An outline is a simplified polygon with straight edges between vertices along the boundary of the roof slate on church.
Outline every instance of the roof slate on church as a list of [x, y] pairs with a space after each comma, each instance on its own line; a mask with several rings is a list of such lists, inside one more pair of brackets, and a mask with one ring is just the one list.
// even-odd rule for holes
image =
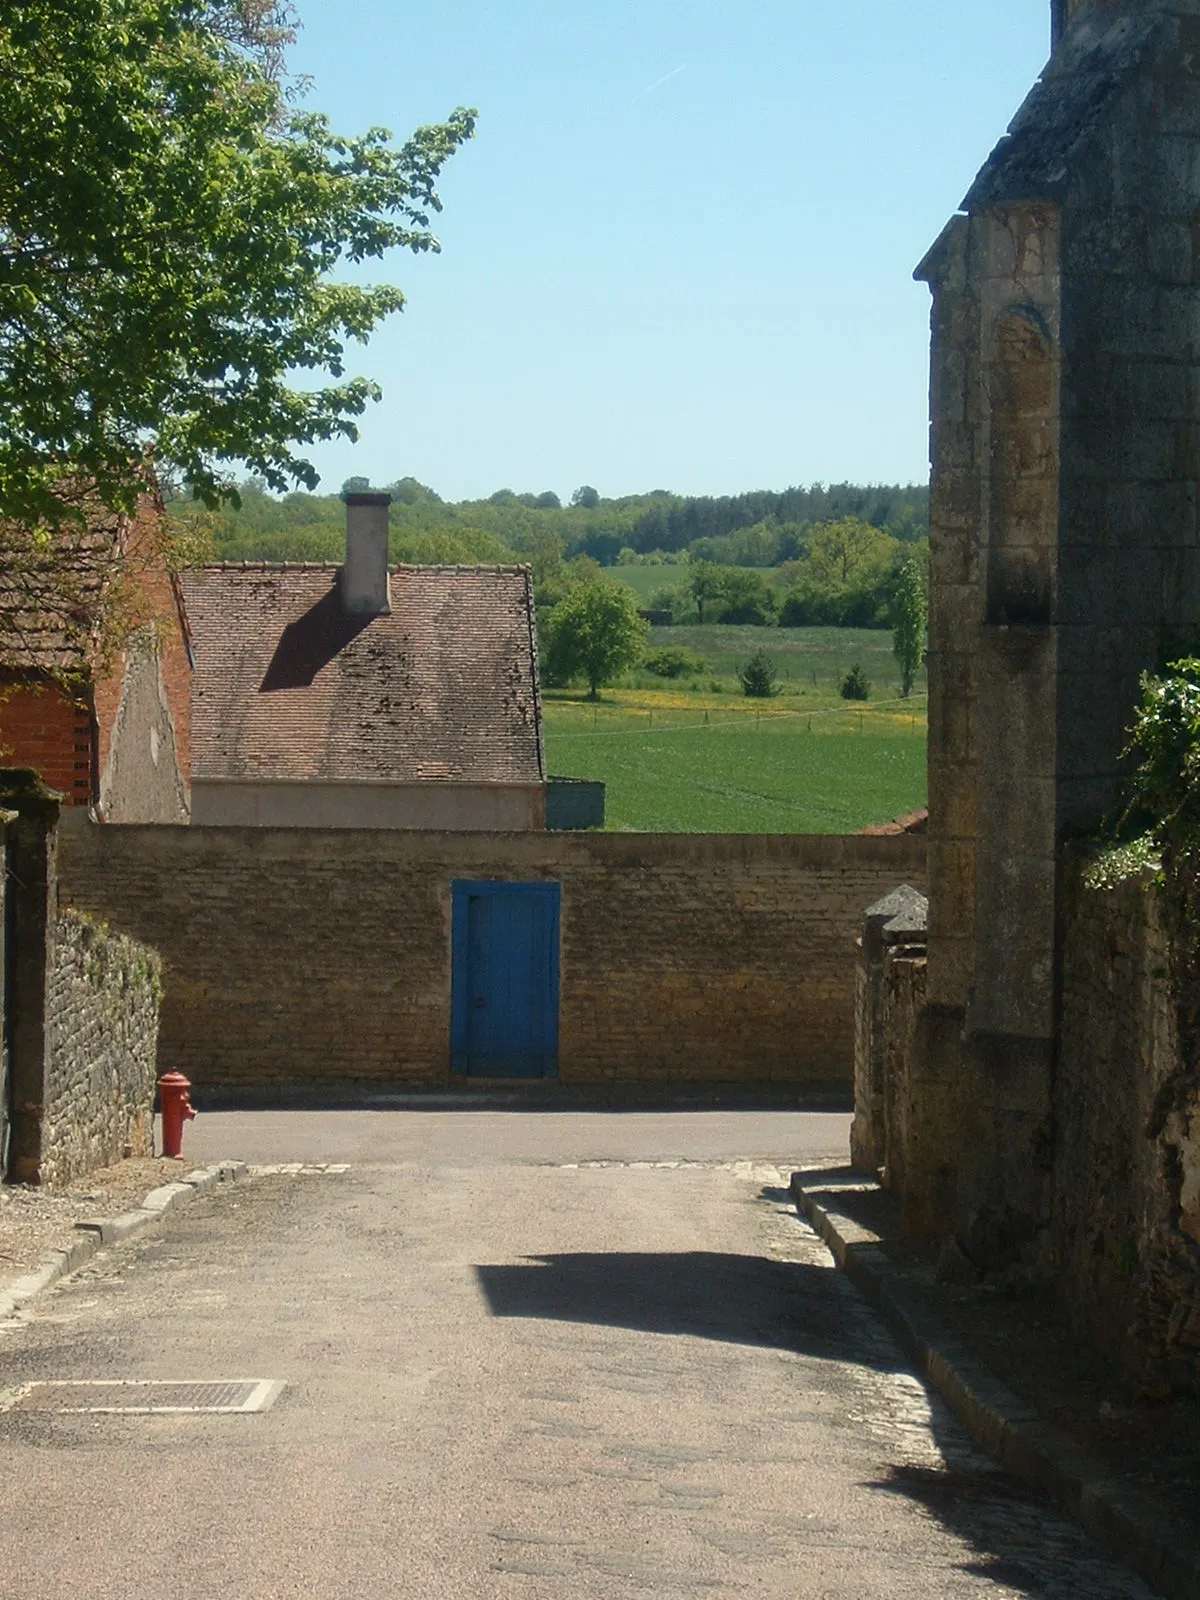
[[1014, 204], [1060, 200], [1085, 145], [1103, 129], [1113, 100], [1129, 83], [1165, 25], [1162, 13], [1139, 16], [1123, 15], [1073, 29], [1061, 45], [975, 181], [962, 206], [967, 212]]
[[404, 566], [391, 569], [391, 614], [368, 617], [349, 615], [341, 609], [336, 566], [244, 565], [203, 567], [184, 574], [183, 584], [194, 646], [192, 779], [254, 780], [540, 782], [543, 778], [531, 579], [527, 569], [518, 567], [461, 568]]

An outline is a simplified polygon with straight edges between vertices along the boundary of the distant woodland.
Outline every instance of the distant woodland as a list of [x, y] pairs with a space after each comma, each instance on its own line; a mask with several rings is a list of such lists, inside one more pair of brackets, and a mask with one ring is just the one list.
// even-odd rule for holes
[[[394, 561], [463, 564], [521, 561], [534, 566], [540, 610], [550, 609], [575, 582], [592, 580], [609, 568], [664, 567], [660, 588], [646, 572], [635, 587], [659, 621], [886, 627], [898, 573], [907, 558], [927, 554], [929, 496], [926, 486], [818, 485], [721, 497], [682, 496], [662, 490], [609, 500], [585, 484], [565, 506], [554, 492], [519, 493], [503, 488], [482, 501], [448, 502], [410, 476], [386, 486], [392, 495], [390, 548]], [[209, 512], [182, 500], [171, 507], [192, 551], [209, 560], [340, 561], [346, 516], [339, 495], [288, 494], [278, 499], [252, 479], [241, 486], [239, 506]], [[343, 490], [370, 489], [366, 480], [350, 479]]]

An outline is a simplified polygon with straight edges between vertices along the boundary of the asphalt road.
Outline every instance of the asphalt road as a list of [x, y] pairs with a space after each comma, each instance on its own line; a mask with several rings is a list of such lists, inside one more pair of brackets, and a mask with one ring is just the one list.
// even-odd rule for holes
[[851, 1116], [824, 1112], [614, 1111], [443, 1109], [432, 1099], [420, 1110], [210, 1112], [201, 1114], [185, 1133], [185, 1155], [199, 1162], [235, 1157], [251, 1162], [319, 1161], [381, 1164], [424, 1162], [459, 1164], [480, 1161], [551, 1163], [601, 1159], [723, 1161], [758, 1158], [797, 1165], [847, 1158]]
[[538, 1600], [757, 1595], [772, 1600], [1044, 1596], [1065, 1600], [1139, 1600], [1149, 1592], [979, 1457], [907, 1369], [890, 1339], [786, 1200], [791, 1165], [844, 1150], [845, 1120], [747, 1114], [616, 1116], [395, 1113], [210, 1117], [189, 1136], [191, 1154], [356, 1162], [347, 1173], [266, 1175], [175, 1214], [158, 1234], [105, 1256], [38, 1302], [28, 1321], [0, 1333], [0, 1387], [59, 1378], [280, 1378], [288, 1387], [265, 1415], [126, 1417], [0, 1412], [0, 1595], [18, 1600], [215, 1600], [215, 1596]]

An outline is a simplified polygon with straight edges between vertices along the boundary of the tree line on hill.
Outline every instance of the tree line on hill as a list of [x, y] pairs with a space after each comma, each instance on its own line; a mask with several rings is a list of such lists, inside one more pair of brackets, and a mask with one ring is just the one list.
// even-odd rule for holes
[[[391, 556], [399, 561], [461, 563], [525, 561], [534, 567], [540, 609], [550, 609], [574, 583], [601, 568], [634, 565], [687, 567], [650, 596], [647, 607], [662, 620], [778, 625], [889, 626], [891, 596], [906, 555], [924, 559], [928, 530], [928, 489], [920, 486], [819, 485], [722, 497], [690, 497], [661, 492], [605, 500], [590, 485], [579, 488], [565, 507], [554, 492], [518, 494], [505, 488], [481, 501], [448, 502], [410, 476], [390, 485]], [[175, 509], [218, 559], [337, 561], [345, 538], [341, 496], [294, 493], [276, 498], [257, 480], [241, 485], [240, 504], [209, 511], [177, 501]], [[369, 489], [365, 479], [348, 479], [345, 491]]]
[[807, 528], [796, 544], [793, 555], [764, 571], [701, 559], [689, 560], [684, 578], [652, 592], [647, 607], [657, 620], [674, 623], [719, 623], [784, 627], [827, 626], [867, 628], [892, 626], [895, 594], [906, 562], [924, 570], [928, 560], [928, 539], [905, 542], [867, 522], [849, 517]]

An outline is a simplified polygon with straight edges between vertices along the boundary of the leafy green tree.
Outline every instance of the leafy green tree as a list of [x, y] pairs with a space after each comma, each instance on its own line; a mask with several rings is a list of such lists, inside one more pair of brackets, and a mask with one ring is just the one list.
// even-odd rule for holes
[[895, 567], [898, 541], [868, 523], [850, 517], [813, 529], [807, 539], [806, 558], [812, 580], [817, 584], [846, 591], [862, 588], [888, 576]]
[[723, 573], [721, 598], [718, 604], [715, 620], [728, 624], [764, 626], [772, 624], [776, 620], [777, 598], [776, 592], [760, 573], [738, 568], [728, 568]]
[[872, 627], [886, 625], [890, 595], [905, 547], [887, 533], [856, 518], [845, 518], [810, 530], [805, 555], [787, 568], [793, 584], [779, 615], [784, 626], [817, 625]]
[[600, 687], [636, 665], [641, 658], [648, 632], [648, 623], [639, 615], [636, 595], [624, 584], [601, 578], [577, 584], [553, 609], [546, 621], [546, 658], [552, 681], [567, 682], [576, 677], [584, 677], [589, 685], [589, 698], [597, 699]]
[[751, 698], [770, 698], [780, 694], [781, 687], [777, 681], [777, 671], [770, 657], [761, 648], [752, 655], [738, 674], [744, 695]]
[[901, 691], [903, 699], [909, 697], [925, 653], [927, 626], [927, 604], [924, 574], [918, 561], [911, 557], [902, 564], [892, 604], [893, 624], [893, 650], [901, 670]]
[[430, 488], [411, 476], [404, 476], [389, 486], [395, 504], [411, 506], [426, 504], [440, 505], [440, 497]]
[[598, 491], [590, 485], [583, 485], [575, 490], [571, 497], [571, 502], [572, 507], [594, 510], [600, 505], [600, 497]]
[[[447, 159], [473, 133], [474, 113], [463, 109], [396, 146], [385, 129], [340, 138], [323, 116], [300, 110], [282, 78], [282, 53], [290, 35], [286, 11], [273, 0], [25, 0], [0, 7], [0, 369], [0, 514], [28, 522], [62, 520], [70, 485], [82, 482], [112, 508], [132, 508], [148, 469], [179, 477], [209, 504], [237, 495], [228, 464], [242, 460], [274, 490], [318, 481], [302, 447], [335, 437], [357, 437], [354, 420], [380, 392], [370, 380], [344, 378], [343, 351], [404, 304], [399, 288], [333, 280], [333, 269], [379, 259], [398, 246], [421, 252], [439, 249], [429, 221], [441, 208], [435, 184]], [[297, 372], [320, 375], [315, 385], [297, 386]]]
[[708, 562], [701, 561], [693, 564], [689, 577], [689, 584], [697, 609], [699, 621], [702, 625], [706, 620], [706, 609], [709, 614], [707, 620], [711, 621], [713, 611], [720, 606], [725, 596], [726, 576], [722, 569]]

